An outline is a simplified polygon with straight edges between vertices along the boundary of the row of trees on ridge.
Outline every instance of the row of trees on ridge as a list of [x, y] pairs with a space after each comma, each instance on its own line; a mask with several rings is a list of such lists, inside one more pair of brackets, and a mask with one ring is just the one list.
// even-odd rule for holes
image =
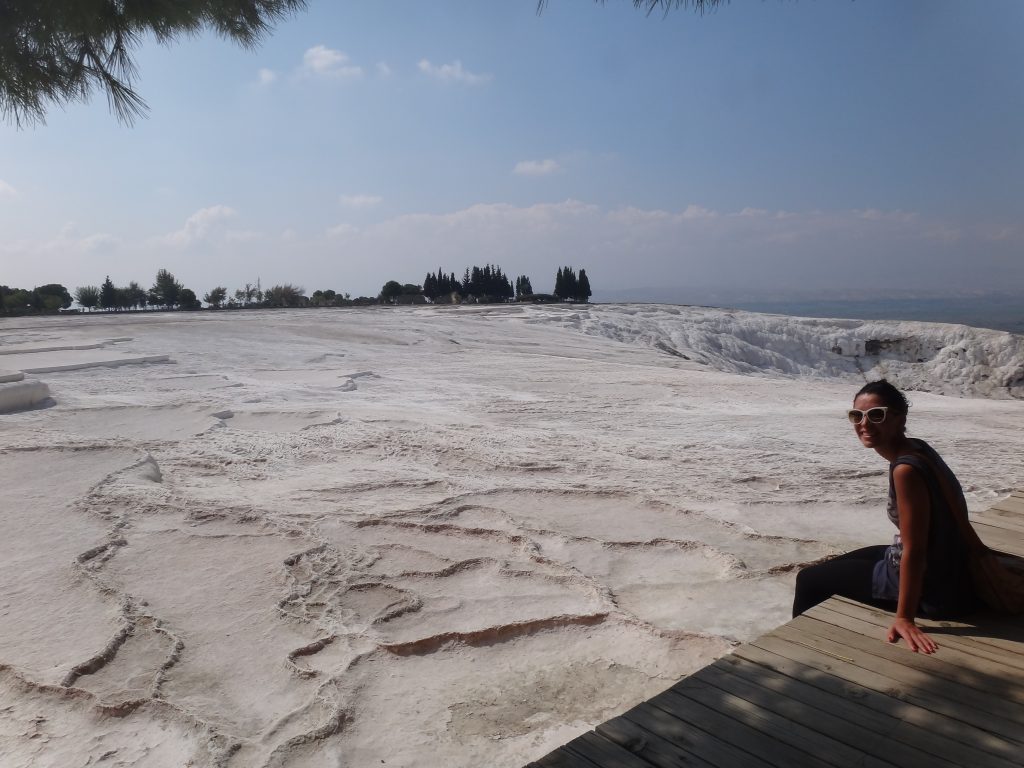
[[331, 290], [317, 290], [307, 297], [301, 287], [288, 283], [263, 289], [259, 282], [247, 283], [230, 294], [226, 286], [216, 286], [204, 295], [201, 302], [193, 290], [186, 287], [166, 269], [159, 269], [149, 290], [133, 280], [126, 286], [116, 286], [108, 275], [101, 285], [78, 286], [72, 295], [64, 285], [50, 284], [27, 290], [0, 285], [0, 314], [43, 313], [69, 309], [75, 300], [85, 310], [121, 311], [155, 309], [199, 310], [204, 302], [212, 309], [230, 309], [260, 307], [318, 307], [412, 303], [497, 303], [513, 301], [588, 301], [592, 291], [585, 270], [581, 269], [578, 275], [572, 267], [560, 267], [557, 272], [552, 294], [534, 293], [530, 277], [519, 275], [513, 283], [499, 266], [489, 265], [467, 267], [461, 279], [440, 269], [435, 273], [428, 273], [422, 285], [388, 280], [377, 297], [356, 297]]
[[422, 286], [390, 280], [383, 287], [378, 297], [381, 303], [448, 303], [499, 303], [512, 301], [533, 302], [549, 302], [560, 301], [587, 302], [592, 294], [586, 271], [581, 269], [578, 275], [572, 267], [560, 267], [556, 274], [554, 291], [549, 294], [535, 293], [530, 278], [525, 275], [518, 276], [513, 283], [499, 266], [489, 264], [482, 267], [478, 266], [467, 267], [460, 281], [454, 272], [446, 274], [440, 267], [436, 273], [427, 273]]

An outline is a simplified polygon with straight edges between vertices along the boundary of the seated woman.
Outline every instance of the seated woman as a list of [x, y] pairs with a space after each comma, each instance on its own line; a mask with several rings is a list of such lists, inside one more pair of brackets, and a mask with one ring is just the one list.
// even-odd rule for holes
[[963, 500], [959, 481], [938, 454], [924, 441], [907, 437], [905, 433], [909, 404], [903, 393], [885, 379], [866, 384], [856, 395], [848, 416], [862, 445], [873, 449], [889, 462], [889, 490], [888, 517], [899, 529], [892, 546], [869, 546], [803, 569], [797, 575], [793, 615], [798, 615], [835, 594], [896, 612], [887, 636], [889, 643], [903, 638], [910, 650], [931, 653], [937, 649], [935, 642], [915, 624], [915, 617], [949, 619], [970, 613], [978, 604], [972, 585], [968, 562], [968, 545], [955, 518], [965, 507], [950, 509], [943, 489], [950, 488]]

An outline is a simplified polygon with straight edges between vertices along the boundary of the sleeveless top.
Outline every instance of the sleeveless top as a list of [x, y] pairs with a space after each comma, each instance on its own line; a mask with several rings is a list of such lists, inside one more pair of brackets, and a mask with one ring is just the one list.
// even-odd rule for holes
[[[967, 545], [959, 531], [953, 512], [948, 506], [941, 485], [929, 466], [917, 456], [908, 454], [900, 456], [890, 464], [887, 515], [898, 528], [899, 520], [893, 477], [894, 468], [901, 464], [910, 464], [925, 479], [929, 494], [930, 510], [924, 579], [918, 613], [929, 618], [945, 618], [967, 613], [975, 607], [977, 601], [974, 593], [969, 570]], [[887, 548], [883, 559], [875, 564], [872, 588], [873, 598], [897, 601], [899, 594], [899, 573], [902, 548], [900, 536], [897, 532], [893, 545]], [[945, 476], [954, 493], [963, 496], [960, 483], [939, 455], [924, 440], [908, 439], [914, 449], [928, 456], [934, 467]]]

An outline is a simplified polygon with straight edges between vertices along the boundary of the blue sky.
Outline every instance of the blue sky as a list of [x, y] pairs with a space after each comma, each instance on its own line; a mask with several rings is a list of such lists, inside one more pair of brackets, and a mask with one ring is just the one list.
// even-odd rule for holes
[[1024, 289], [1024, 45], [1024, 4], [1014, 1], [735, 1], [703, 17], [684, 11], [647, 16], [625, 1], [553, 0], [539, 17], [534, 0], [350, 2], [311, 0], [309, 10], [284, 23], [254, 52], [210, 36], [138, 49], [138, 89], [150, 105], [150, 116], [129, 127], [117, 123], [102, 98], [50, 111], [45, 126], [0, 129], [0, 283], [25, 287], [41, 284], [149, 283], [163, 266], [201, 295], [216, 285], [287, 283], [374, 295], [386, 279], [421, 283], [425, 272], [491, 262], [547, 291], [559, 264], [586, 267], [598, 299], [619, 290], [677, 292], [682, 300], [732, 294], [872, 294]]

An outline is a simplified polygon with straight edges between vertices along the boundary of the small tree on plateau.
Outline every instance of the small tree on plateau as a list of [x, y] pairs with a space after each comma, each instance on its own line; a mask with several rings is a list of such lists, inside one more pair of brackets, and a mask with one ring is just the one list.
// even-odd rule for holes
[[576, 300], [587, 304], [592, 293], [590, 283], [585, 270], [581, 268], [579, 274], [576, 290]]
[[187, 288], [180, 288], [178, 298], [180, 309], [187, 310], [195, 310], [201, 308], [201, 304], [192, 290]]
[[84, 309], [94, 310], [99, 306], [100, 300], [100, 289], [96, 286], [81, 286], [76, 289], [75, 294], [75, 299]]
[[46, 284], [48, 285], [38, 286], [32, 291], [35, 296], [34, 305], [38, 310], [45, 311], [55, 311], [59, 309], [68, 309], [74, 301], [66, 287], [60, 284]]
[[227, 297], [227, 287], [218, 286], [213, 289], [204, 296], [203, 300], [212, 307], [216, 309], [219, 309]]
[[379, 301], [382, 303], [394, 303], [403, 293], [403, 285], [394, 280], [390, 280], [385, 283], [379, 295]]
[[564, 301], [574, 301], [577, 297], [578, 279], [576, 273], [570, 265], [559, 269], [556, 275], [555, 288], [553, 292], [555, 296]]
[[100, 289], [99, 303], [102, 308], [109, 310], [117, 306], [117, 290], [108, 275], [105, 280]]
[[160, 269], [156, 276], [155, 282], [150, 290], [151, 302], [162, 306], [171, 307], [176, 306], [179, 302], [179, 295], [182, 287], [171, 273], [165, 269]]

